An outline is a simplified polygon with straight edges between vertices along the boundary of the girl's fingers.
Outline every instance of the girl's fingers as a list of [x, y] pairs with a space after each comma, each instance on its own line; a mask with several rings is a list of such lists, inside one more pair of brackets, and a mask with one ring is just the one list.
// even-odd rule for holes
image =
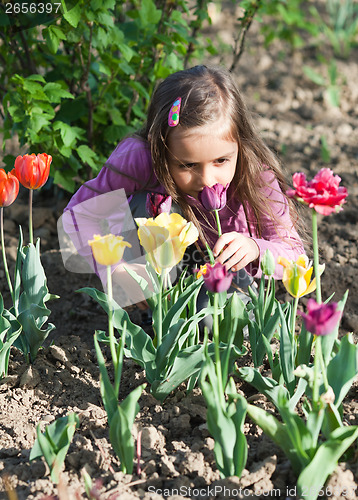
[[246, 265], [245, 263], [248, 259], [249, 261], [247, 254], [243, 248], [240, 248], [225, 264], [226, 269], [229, 270], [236, 271], [240, 269]]
[[235, 232], [230, 232], [228, 233], [224, 233], [217, 241], [214, 246], [213, 251], [214, 256], [218, 257], [220, 253], [224, 248], [225, 246], [230, 244], [233, 240], [238, 239], [237, 237], [238, 237], [242, 236]]
[[216, 262], [219, 262], [223, 264], [235, 254], [240, 248], [240, 241], [238, 240], [232, 240], [224, 249], [216, 259]]

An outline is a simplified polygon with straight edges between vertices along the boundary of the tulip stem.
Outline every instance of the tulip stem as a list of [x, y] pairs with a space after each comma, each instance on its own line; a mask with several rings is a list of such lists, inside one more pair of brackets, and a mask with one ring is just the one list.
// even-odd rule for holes
[[33, 244], [33, 220], [32, 213], [33, 195], [33, 189], [29, 189], [29, 240], [30, 244]]
[[162, 302], [163, 292], [163, 283], [164, 281], [163, 270], [161, 276], [160, 274], [159, 285], [158, 308], [158, 315], [157, 336], [157, 343], [156, 348], [158, 349], [162, 342], [162, 322], [163, 312], [162, 310], [163, 306]]
[[[319, 341], [319, 343], [318, 350], [316, 347], [316, 356], [318, 357], [321, 367], [322, 375], [325, 388], [326, 391], [328, 391], [329, 387], [329, 385], [326, 370], [326, 366], [324, 361], [323, 356], [321, 345], [321, 341]], [[317, 337], [316, 344], [318, 339], [320, 340], [320, 337]]]
[[114, 330], [113, 325], [113, 309], [112, 305], [113, 301], [112, 280], [111, 266], [107, 264], [107, 290], [108, 312], [108, 325], [109, 337], [110, 349], [113, 362], [115, 375], [114, 374], [116, 396], [118, 392], [117, 388], [117, 384], [119, 389], [118, 371], [119, 367], [117, 352], [115, 344]]
[[218, 232], [218, 236], [221, 237], [222, 235], [221, 222], [220, 224], [219, 210], [214, 210], [214, 212], [216, 220]]
[[316, 337], [315, 347], [316, 349], [314, 360], [314, 371], [313, 392], [313, 401], [316, 402], [318, 401], [319, 391], [318, 383], [319, 369], [318, 351], [320, 347], [320, 341], [319, 337]]
[[319, 305], [322, 301], [321, 292], [321, 285], [319, 269], [319, 261], [318, 238], [317, 214], [317, 213], [313, 207], [312, 212], [312, 232], [313, 246], [314, 260], [313, 264], [316, 281], [316, 301]]
[[291, 332], [294, 339], [295, 337], [295, 327], [296, 323], [297, 311], [299, 299], [299, 297], [295, 297], [294, 303], [293, 304], [291, 320]]
[[215, 352], [215, 363], [216, 373], [218, 381], [218, 388], [219, 396], [221, 400], [223, 408], [225, 404], [224, 389], [223, 384], [221, 363], [220, 354], [219, 341], [220, 343], [219, 334], [218, 307], [219, 293], [214, 293], [214, 305], [213, 328], [213, 337]]
[[3, 207], [1, 207], [0, 217], [1, 237], [1, 243], [3, 260], [5, 273], [8, 284], [9, 289], [12, 299], [14, 305], [15, 305], [14, 294], [12, 285], [8, 268], [5, 249], [4, 234], [4, 230], [3, 211]]

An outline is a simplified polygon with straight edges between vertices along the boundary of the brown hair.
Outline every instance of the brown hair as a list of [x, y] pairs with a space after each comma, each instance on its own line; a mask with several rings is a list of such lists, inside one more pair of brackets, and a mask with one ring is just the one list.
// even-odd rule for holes
[[[178, 126], [188, 128], [198, 127], [217, 122], [223, 117], [228, 118], [231, 123], [230, 138], [238, 142], [239, 151], [236, 170], [232, 184], [231, 195], [240, 200], [243, 204], [248, 222], [249, 230], [259, 238], [262, 233], [262, 215], [270, 216], [278, 228], [280, 222], [268, 203], [263, 189], [268, 186], [261, 174], [266, 169], [270, 169], [277, 179], [284, 194], [287, 186], [276, 155], [264, 143], [254, 126], [241, 94], [229, 72], [222, 68], [201, 65], [171, 74], [156, 87], [150, 103], [146, 125], [139, 135], [150, 142], [153, 168], [158, 180], [181, 208], [185, 217], [195, 223], [199, 230], [201, 241], [205, 242], [205, 236], [191, 207], [187, 202], [184, 194], [179, 191], [170, 174], [167, 158], [168, 151], [167, 140], [172, 129], [168, 124], [168, 114], [175, 99], [181, 96], [180, 121]], [[297, 222], [297, 210], [288, 198], [291, 216]]]

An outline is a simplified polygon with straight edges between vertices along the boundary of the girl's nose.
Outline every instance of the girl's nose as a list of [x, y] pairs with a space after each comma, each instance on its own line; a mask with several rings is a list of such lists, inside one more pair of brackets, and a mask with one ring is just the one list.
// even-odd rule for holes
[[207, 186], [211, 187], [215, 182], [213, 177], [212, 172], [209, 166], [204, 166], [200, 171], [199, 173], [201, 182], [204, 185], [202, 186]]

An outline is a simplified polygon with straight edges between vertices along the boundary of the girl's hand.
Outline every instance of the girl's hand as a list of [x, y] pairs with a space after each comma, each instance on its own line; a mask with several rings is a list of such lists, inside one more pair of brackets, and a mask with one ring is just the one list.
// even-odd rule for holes
[[218, 239], [213, 249], [213, 253], [216, 258], [215, 261], [225, 265], [226, 270], [238, 271], [248, 265], [249, 263], [258, 259], [260, 253], [259, 248], [255, 241], [249, 237], [240, 234], [235, 231], [231, 232], [225, 233]]

